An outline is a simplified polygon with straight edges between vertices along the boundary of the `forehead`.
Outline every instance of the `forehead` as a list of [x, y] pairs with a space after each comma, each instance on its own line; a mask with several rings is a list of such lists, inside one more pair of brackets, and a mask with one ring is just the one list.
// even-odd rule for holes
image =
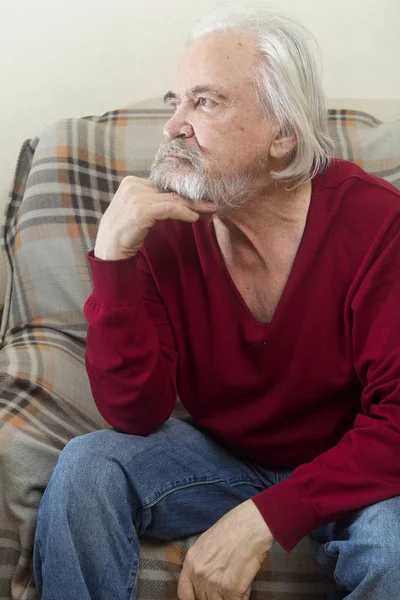
[[218, 86], [228, 91], [233, 91], [254, 84], [252, 75], [257, 64], [257, 42], [255, 34], [247, 32], [224, 32], [210, 34], [194, 42], [187, 50], [181, 58], [175, 80], [175, 91], [179, 94], [199, 85]]

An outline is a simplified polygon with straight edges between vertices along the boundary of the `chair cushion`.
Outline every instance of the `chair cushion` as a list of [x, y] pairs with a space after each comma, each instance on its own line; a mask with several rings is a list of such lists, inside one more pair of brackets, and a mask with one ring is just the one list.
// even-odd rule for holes
[[400, 189], [400, 121], [383, 123], [366, 113], [353, 110], [329, 110], [329, 131], [335, 142], [336, 147], [335, 156], [354, 162], [366, 171], [384, 179]]

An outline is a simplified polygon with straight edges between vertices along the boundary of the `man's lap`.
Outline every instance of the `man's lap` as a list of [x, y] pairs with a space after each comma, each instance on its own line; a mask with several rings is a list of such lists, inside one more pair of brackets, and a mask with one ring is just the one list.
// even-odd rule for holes
[[[124, 434], [110, 429], [87, 434], [71, 441], [63, 451], [66, 461], [61, 461], [60, 468], [73, 461], [86, 464], [88, 471], [97, 464], [101, 468], [102, 461], [112, 460], [119, 462], [125, 474], [133, 483], [143, 511], [142, 524], [139, 535], [167, 540], [204, 531], [224, 514], [248, 498], [290, 476], [290, 471], [272, 471], [244, 460], [214, 440], [187, 420], [171, 419], [147, 437]], [[325, 525], [311, 532], [310, 536], [315, 543], [318, 562], [333, 576], [338, 553], [353, 544], [353, 555], [358, 544], [376, 548], [385, 536], [390, 540], [392, 532], [400, 530], [400, 498], [393, 498], [353, 512], [336, 522]], [[104, 489], [109, 488], [109, 483], [104, 480]]]
[[[104, 472], [103, 489], [110, 489], [110, 482], [106, 480], [111, 470], [103, 466], [111, 461], [117, 462], [134, 487], [142, 509], [141, 529], [137, 534], [167, 540], [204, 531], [235, 506], [277, 482], [278, 474], [243, 460], [187, 421], [172, 418], [147, 437], [119, 433], [112, 429], [98, 431], [73, 439], [64, 450], [53, 475], [57, 477], [61, 470], [70, 470], [70, 476], [74, 478], [74, 468], [85, 479], [93, 468]], [[83, 473], [86, 467], [88, 474]]]

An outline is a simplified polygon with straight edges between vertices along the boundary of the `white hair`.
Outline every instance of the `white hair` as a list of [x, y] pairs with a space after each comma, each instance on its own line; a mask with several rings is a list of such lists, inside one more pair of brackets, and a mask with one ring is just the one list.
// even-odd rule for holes
[[254, 32], [257, 36], [260, 61], [254, 75], [257, 96], [263, 112], [277, 122], [283, 135], [295, 135], [296, 145], [289, 157], [289, 161], [284, 170], [269, 173], [274, 180], [285, 182], [291, 182], [293, 187], [300, 185], [328, 166], [333, 153], [334, 144], [328, 133], [327, 122], [327, 113], [318, 62], [319, 50], [315, 39], [300, 23], [288, 16], [274, 10], [257, 10], [250, 14], [245, 14], [240, 12], [224, 13], [217, 9], [200, 20], [194, 27], [189, 44], [209, 34], [230, 31]]

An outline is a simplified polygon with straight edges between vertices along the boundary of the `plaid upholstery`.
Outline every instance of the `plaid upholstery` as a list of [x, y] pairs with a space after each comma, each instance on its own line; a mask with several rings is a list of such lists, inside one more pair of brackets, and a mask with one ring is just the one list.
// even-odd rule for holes
[[[31, 564], [32, 544], [38, 504], [61, 450], [71, 438], [106, 426], [93, 403], [84, 366], [84, 355], [86, 328], [82, 307], [91, 290], [91, 280], [86, 257], [87, 251], [93, 248], [99, 220], [125, 174], [147, 175], [168, 111], [126, 109], [110, 112], [103, 116], [60, 121], [44, 131], [39, 138], [26, 141], [21, 150], [14, 183], [6, 210], [2, 244], [8, 260], [8, 284], [0, 332], [0, 600], [37, 598], [32, 579]], [[353, 111], [330, 111], [330, 128], [337, 145], [336, 155], [356, 161], [367, 170], [383, 177], [400, 187], [400, 123], [382, 124], [369, 115]], [[312, 546], [304, 540], [289, 556], [275, 544], [256, 580], [252, 597], [261, 600], [324, 600], [333, 586], [315, 565]], [[192, 539], [167, 544], [143, 542], [139, 600], [176, 598], [176, 583], [186, 550]]]

